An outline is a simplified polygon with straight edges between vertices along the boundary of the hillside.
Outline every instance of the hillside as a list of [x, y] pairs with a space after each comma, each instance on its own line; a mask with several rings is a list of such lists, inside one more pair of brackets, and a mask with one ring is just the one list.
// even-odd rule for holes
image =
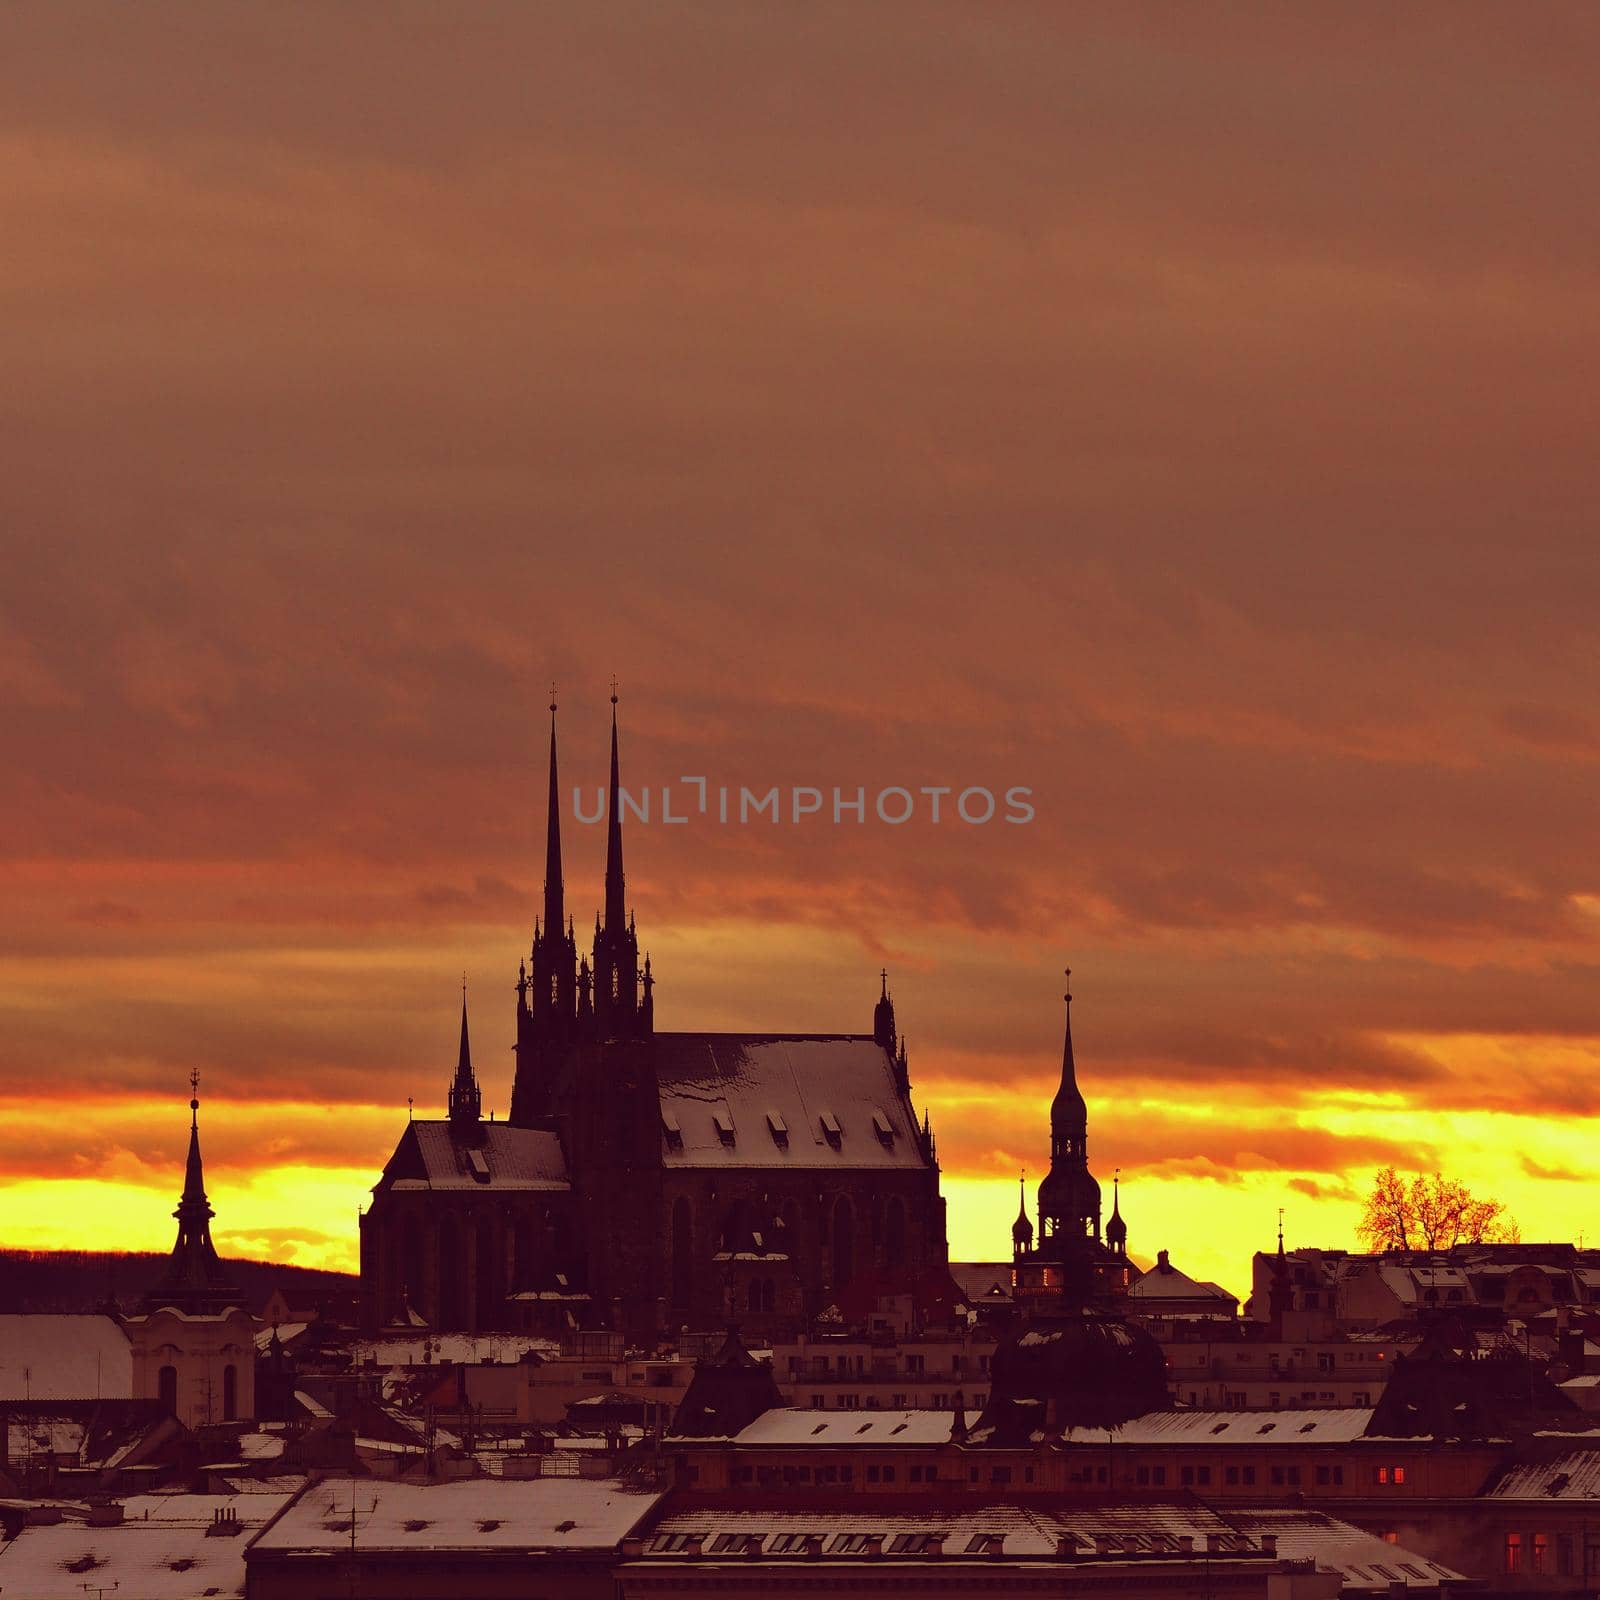
[[[103, 1309], [109, 1304], [124, 1312], [135, 1310], [141, 1295], [160, 1278], [170, 1258], [163, 1252], [30, 1251], [0, 1248], [0, 1312], [67, 1312]], [[359, 1291], [359, 1279], [350, 1274], [252, 1260], [223, 1258], [251, 1311], [259, 1313], [275, 1288], [295, 1307], [326, 1302], [330, 1310], [345, 1310]]]

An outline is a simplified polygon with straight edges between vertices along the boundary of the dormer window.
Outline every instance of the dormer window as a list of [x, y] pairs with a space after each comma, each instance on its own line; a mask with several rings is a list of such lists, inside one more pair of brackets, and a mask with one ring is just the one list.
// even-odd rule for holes
[[774, 1143], [780, 1149], [787, 1149], [789, 1144], [789, 1131], [786, 1121], [780, 1113], [770, 1109], [766, 1114], [766, 1120]]
[[683, 1138], [681, 1126], [675, 1113], [664, 1108], [661, 1114], [663, 1134], [669, 1150], [679, 1151], [683, 1150]]
[[842, 1130], [838, 1120], [831, 1111], [822, 1110], [819, 1115], [819, 1126], [823, 1136], [831, 1147], [837, 1150], [842, 1146]]
[[883, 1111], [874, 1109], [873, 1122], [874, 1129], [881, 1143], [887, 1148], [892, 1148], [895, 1135], [895, 1128]]
[[713, 1111], [713, 1121], [719, 1140], [724, 1147], [732, 1147], [735, 1142], [735, 1129], [729, 1113], [724, 1110]]

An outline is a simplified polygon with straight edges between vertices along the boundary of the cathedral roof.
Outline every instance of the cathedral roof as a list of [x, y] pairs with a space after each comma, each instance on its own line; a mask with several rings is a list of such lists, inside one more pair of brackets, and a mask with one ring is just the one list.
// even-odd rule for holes
[[654, 1054], [662, 1118], [664, 1164], [669, 1168], [740, 1167], [918, 1169], [928, 1164], [909, 1103], [897, 1084], [892, 1054], [867, 1035], [688, 1033], [655, 1033]]
[[453, 1137], [449, 1121], [418, 1121], [409, 1122], [379, 1184], [398, 1189], [489, 1191], [566, 1191], [570, 1186], [566, 1164], [557, 1135], [552, 1131], [518, 1128], [502, 1123], [479, 1124], [480, 1141], [467, 1144]]

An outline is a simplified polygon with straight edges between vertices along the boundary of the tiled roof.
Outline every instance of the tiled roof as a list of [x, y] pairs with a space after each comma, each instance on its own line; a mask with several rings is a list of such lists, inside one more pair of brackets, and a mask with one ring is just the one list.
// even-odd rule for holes
[[926, 1166], [909, 1102], [899, 1091], [890, 1054], [869, 1036], [687, 1033], [657, 1033], [653, 1041], [662, 1115], [664, 1161], [669, 1168], [735, 1166], [916, 1169]]

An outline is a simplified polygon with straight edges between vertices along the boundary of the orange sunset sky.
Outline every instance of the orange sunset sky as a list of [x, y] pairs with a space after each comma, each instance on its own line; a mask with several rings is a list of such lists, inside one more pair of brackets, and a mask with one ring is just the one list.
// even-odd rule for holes
[[[1032, 787], [1032, 825], [631, 826], [628, 881], [664, 1027], [868, 1031], [880, 964], [888, 964], [918, 1099], [933, 1109], [956, 1257], [1004, 1254], [1020, 1166], [1042, 1172], [1068, 964], [1094, 1170], [1122, 1168], [1131, 1246], [1242, 1290], [1283, 1205], [1290, 1243], [1346, 1244], [1374, 1167], [1444, 1168], [1508, 1202], [1529, 1238], [1600, 1238], [1591, 1167], [1600, 1129], [1600, 866], [1596, 866], [1600, 167], [1593, 7], [949, 4], [202, 6], [12, 6], [0, 22], [0, 889], [0, 1243], [167, 1249], [194, 1068], [201, 1070], [207, 1174], [223, 1251], [353, 1267], [358, 1208], [407, 1115], [443, 1104], [465, 969], [485, 1103], [507, 1107], [514, 980], [541, 888], [546, 685], [559, 681], [564, 780], [603, 781], [609, 676], [619, 675], [627, 782]], [[601, 830], [567, 822], [567, 895], [581, 933], [600, 892]]]

